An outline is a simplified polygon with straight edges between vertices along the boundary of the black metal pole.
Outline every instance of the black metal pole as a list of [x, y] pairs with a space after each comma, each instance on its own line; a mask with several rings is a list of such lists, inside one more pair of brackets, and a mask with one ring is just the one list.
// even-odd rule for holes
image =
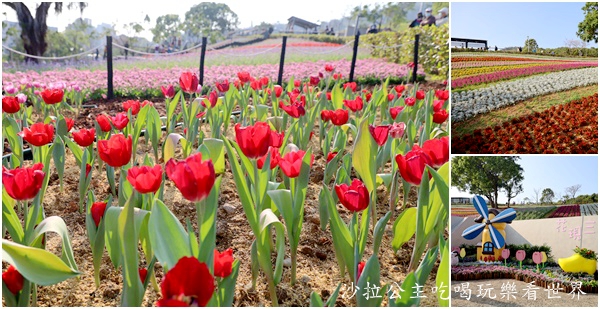
[[352, 58], [350, 71], [349, 82], [353, 82], [354, 80], [354, 74], [356, 61], [357, 57], [358, 47], [359, 42], [360, 32], [357, 32], [356, 36], [355, 34], [355, 38], [353, 48], [353, 54]]
[[106, 43], [107, 55], [107, 77], [108, 81], [107, 98], [110, 99], [114, 99], [113, 79], [112, 46], [112, 36], [107, 36], [106, 39], [107, 39]]
[[205, 55], [207, 42], [207, 37], [202, 37], [202, 42], [200, 58], [199, 78], [199, 82], [201, 86], [202, 84], [203, 86], [204, 72]]
[[413, 60], [414, 65], [413, 69], [412, 82], [415, 83], [417, 79], [418, 58], [418, 54], [419, 40], [420, 35], [418, 34], [415, 35], [414, 50], [414, 62]]
[[281, 53], [280, 60], [279, 70], [277, 82], [278, 85], [283, 86], [282, 84], [283, 72], [285, 59], [285, 55], [287, 40], [287, 36], [283, 36]]

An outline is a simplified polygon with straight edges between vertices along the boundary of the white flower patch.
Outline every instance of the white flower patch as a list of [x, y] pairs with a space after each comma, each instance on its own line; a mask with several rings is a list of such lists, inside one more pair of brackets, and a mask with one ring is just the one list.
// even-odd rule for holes
[[492, 86], [475, 90], [452, 93], [451, 113], [452, 121], [457, 122], [466, 120], [480, 114], [488, 113], [496, 109], [511, 105], [524, 100], [535, 97], [599, 83], [598, 82], [598, 67], [588, 68], [564, 71], [535, 76], [509, 81], [499, 83]]

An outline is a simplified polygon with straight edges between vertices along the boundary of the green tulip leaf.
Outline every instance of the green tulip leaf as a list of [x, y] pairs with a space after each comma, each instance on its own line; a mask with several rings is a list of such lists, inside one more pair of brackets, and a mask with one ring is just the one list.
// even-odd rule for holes
[[392, 247], [394, 251], [398, 251], [402, 245], [408, 241], [415, 233], [416, 229], [416, 222], [417, 208], [407, 208], [400, 214], [394, 223], [393, 229], [394, 233], [394, 237], [392, 241]]
[[178, 220], [173, 213], [171, 213], [164, 203], [160, 200], [156, 200], [149, 220], [149, 224], [152, 228], [149, 229], [149, 236], [151, 244], [158, 261], [168, 269], [173, 267], [181, 257], [187, 256], [191, 256], [192, 254], [189, 244], [187, 243], [188, 235], [183, 226]]
[[354, 168], [360, 176], [369, 192], [373, 192], [376, 188], [376, 166], [375, 166], [377, 150], [377, 146], [369, 131], [369, 124], [367, 118], [361, 122], [360, 127], [352, 153], [352, 164]]

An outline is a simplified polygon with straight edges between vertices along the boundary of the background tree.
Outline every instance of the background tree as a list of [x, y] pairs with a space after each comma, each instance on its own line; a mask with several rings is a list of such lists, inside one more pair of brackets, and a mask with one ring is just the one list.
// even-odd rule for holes
[[555, 195], [552, 189], [550, 188], [546, 188], [542, 191], [541, 196], [541, 203], [546, 204], [552, 204], [555, 197]]
[[398, 31], [402, 29], [402, 26], [406, 27], [409, 20], [416, 18], [416, 16], [407, 16], [407, 12], [411, 10], [415, 7], [415, 2], [388, 2], [383, 8], [383, 16], [384, 24], [381, 26], [383, 27]]
[[583, 21], [578, 24], [577, 36], [587, 43], [593, 40], [598, 44], [598, 2], [587, 2], [582, 9], [585, 16]]
[[462, 191], [467, 191], [472, 194], [476, 194], [484, 196], [489, 200], [493, 208], [498, 208], [498, 197], [499, 191], [506, 188], [510, 182], [514, 182], [519, 183], [518, 180], [523, 178], [523, 169], [516, 161], [521, 158], [514, 156], [496, 156], [492, 157], [470, 156], [454, 157], [452, 160], [452, 185], [459, 188]]
[[537, 50], [539, 47], [535, 39], [531, 38], [530, 38], [525, 41], [525, 43], [523, 49], [529, 52], [532, 52], [533, 50]]
[[185, 15], [184, 29], [187, 34], [193, 37], [209, 36], [213, 43], [220, 39], [224, 38], [226, 33], [227, 32], [235, 29], [239, 23], [237, 14], [230, 9], [229, 6], [223, 3], [207, 2], [203, 2], [193, 6]]
[[538, 204], [539, 204], [539, 201], [540, 193], [542, 189], [540, 188], [534, 188], [533, 191], [534, 191], [534, 195], [535, 203]]
[[514, 178], [509, 180], [504, 188], [503, 188], [506, 194], [507, 198], [507, 204], [510, 205], [511, 203], [511, 199], [515, 198], [517, 195], [523, 192], [523, 189], [522, 184], [523, 178], [521, 174], [519, 174], [514, 177]]
[[358, 16], [360, 19], [358, 24], [364, 26], [366, 25], [379, 24], [381, 27], [381, 21], [383, 14], [381, 5], [376, 3], [377, 4], [371, 5], [357, 6], [352, 9], [351, 16], [354, 21]]
[[72, 23], [67, 26], [63, 34], [66, 39], [70, 42], [70, 48], [72, 52], [80, 52], [87, 48], [90, 48], [90, 42], [99, 36], [95, 31], [91, 24], [89, 24], [84, 20], [82, 18], [78, 18]]
[[577, 193], [580, 189], [582, 185], [581, 184], [578, 184], [568, 187], [565, 189], [566, 193], [570, 195], [572, 197], [570, 198], [575, 198], [575, 197]]
[[[22, 2], [3, 2], [3, 4], [13, 9], [16, 13], [21, 30], [21, 37], [26, 53], [37, 56], [43, 56], [47, 48], [46, 35], [48, 29], [46, 21], [50, 7], [54, 4], [54, 9], [57, 14], [61, 13], [63, 8], [63, 2], [42, 2], [36, 5], [35, 16], [33, 16], [29, 8]], [[87, 6], [87, 2], [72, 2], [67, 4], [67, 9], [71, 9], [75, 7], [79, 8], [82, 13]], [[37, 59], [26, 57], [26, 61], [38, 62]]]
[[153, 35], [153, 41], [160, 44], [164, 43], [166, 41], [171, 41], [174, 39], [181, 38], [182, 34], [182, 24], [178, 14], [168, 14], [166, 15], [160, 16], [157, 18], [155, 27], [150, 29]]
[[527, 197], [526, 196], [523, 200], [523, 204], [527, 204], [531, 203], [531, 200]]
[[55, 57], [66, 56], [72, 54], [71, 49], [73, 45], [72, 41], [67, 38], [63, 33], [57, 31], [49, 30], [46, 35], [46, 39], [48, 43], [48, 48], [45, 54]]

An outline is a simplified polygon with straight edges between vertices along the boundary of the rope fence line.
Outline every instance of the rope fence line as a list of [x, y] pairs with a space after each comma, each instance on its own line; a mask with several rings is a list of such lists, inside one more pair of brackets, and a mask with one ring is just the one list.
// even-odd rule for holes
[[6, 49], [12, 52], [26, 57], [43, 60], [63, 60], [67, 59], [74, 58], [93, 52], [97, 49], [103, 46], [102, 44], [83, 52], [76, 54], [67, 56], [57, 57], [48, 57], [32, 55], [18, 51], [9, 47], [2, 45], [2, 48]]
[[126, 50], [130, 52], [144, 55], [159, 56], [168, 56], [186, 53], [192, 50], [197, 49], [202, 47], [202, 43], [196, 45], [184, 50], [168, 53], [154, 53], [144, 52], [132, 49], [121, 45], [117, 43], [112, 43], [113, 46]]

